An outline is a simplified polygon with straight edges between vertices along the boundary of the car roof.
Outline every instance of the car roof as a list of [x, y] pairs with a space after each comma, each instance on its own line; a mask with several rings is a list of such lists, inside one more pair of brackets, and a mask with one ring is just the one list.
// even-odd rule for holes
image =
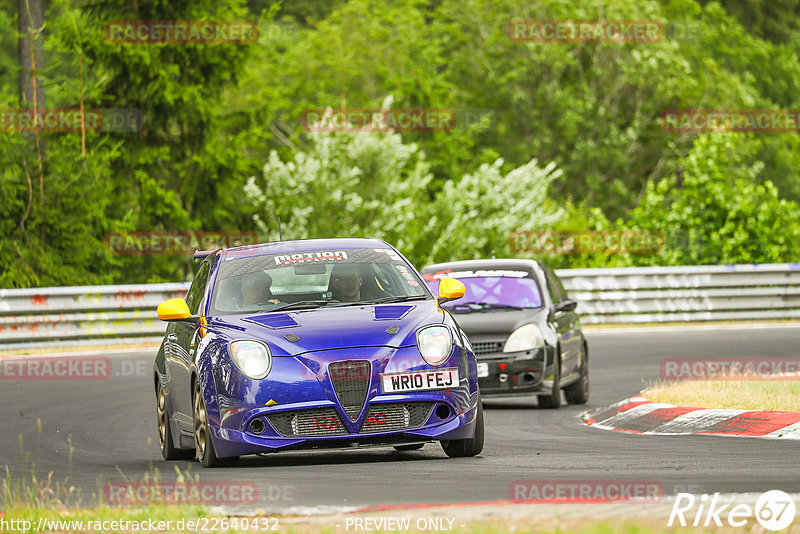
[[458, 270], [475, 270], [498, 269], [519, 269], [521, 268], [534, 271], [542, 269], [542, 265], [536, 260], [530, 259], [509, 258], [505, 259], [488, 259], [466, 260], [439, 263], [426, 266], [419, 271], [425, 273], [437, 272], [445, 269]]
[[307, 252], [344, 249], [363, 248], [394, 248], [386, 242], [378, 239], [366, 238], [329, 238], [325, 239], [310, 239], [269, 242], [223, 249], [226, 259], [241, 258], [272, 254]]

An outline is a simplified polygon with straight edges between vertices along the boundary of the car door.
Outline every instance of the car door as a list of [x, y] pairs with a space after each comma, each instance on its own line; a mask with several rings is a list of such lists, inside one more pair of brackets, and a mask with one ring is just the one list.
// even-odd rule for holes
[[[190, 322], [175, 321], [173, 330], [167, 332], [167, 340], [170, 344], [170, 350], [166, 352], [168, 369], [171, 379], [171, 388], [175, 395], [171, 399], [173, 407], [176, 412], [175, 419], [179, 421], [184, 428], [191, 428], [193, 424], [192, 416], [192, 395], [190, 381], [190, 370], [198, 338], [198, 327]], [[187, 294], [186, 299], [190, 311], [193, 316], [198, 315], [205, 295], [211, 264], [205, 260], [201, 265]]]
[[[562, 378], [577, 372], [579, 354], [581, 349], [580, 322], [576, 311], [554, 311], [551, 320], [555, 327], [559, 337], [561, 349], [561, 364]], [[544, 270], [549, 293], [554, 307], [568, 298], [567, 293], [560, 280], [551, 268], [545, 266]]]

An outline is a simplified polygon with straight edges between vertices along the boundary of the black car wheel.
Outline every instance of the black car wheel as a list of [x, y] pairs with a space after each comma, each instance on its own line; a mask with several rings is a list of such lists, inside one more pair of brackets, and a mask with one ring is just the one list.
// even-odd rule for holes
[[558, 409], [561, 404], [560, 367], [560, 347], [555, 347], [555, 353], [553, 368], [552, 393], [548, 395], [541, 395], [537, 396], [538, 400], [538, 405], [540, 409]]
[[194, 455], [194, 451], [185, 449], [177, 449], [174, 445], [171, 429], [171, 419], [166, 404], [166, 396], [160, 383], [157, 385], [157, 416], [160, 446], [163, 458], [169, 461], [191, 459]]
[[417, 443], [419, 444], [415, 444], [395, 446], [394, 449], [398, 451], [413, 451], [421, 449], [424, 447], [424, 443]]
[[584, 404], [588, 401], [589, 395], [589, 375], [588, 352], [588, 348], [585, 343], [581, 363], [579, 379], [569, 386], [564, 389], [566, 399], [569, 404]]
[[482, 403], [480, 396], [478, 394], [476, 423], [474, 437], [465, 439], [441, 441], [441, 446], [448, 457], [469, 457], [478, 455], [482, 451], [484, 442], [484, 419]]
[[208, 426], [208, 420], [199, 380], [195, 382], [194, 389], [193, 411], [194, 415], [194, 434], [197, 460], [205, 467], [216, 467], [237, 465], [239, 457], [218, 458], [215, 451]]

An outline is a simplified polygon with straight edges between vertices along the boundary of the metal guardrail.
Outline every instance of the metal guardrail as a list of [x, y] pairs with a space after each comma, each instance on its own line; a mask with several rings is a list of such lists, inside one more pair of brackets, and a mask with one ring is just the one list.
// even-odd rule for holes
[[164, 300], [185, 296], [189, 283], [167, 283], [162, 284], [66, 287], [0, 290], [0, 350], [23, 347], [54, 346], [131, 342], [158, 342], [165, 331], [165, 324], [156, 317], [155, 308]]
[[[800, 263], [786, 264], [576, 269], [556, 271], [572, 297], [580, 303], [578, 309], [585, 324], [673, 322], [800, 318]], [[75, 344], [95, 344], [129, 342], [159, 342], [166, 325], [156, 318], [155, 309], [161, 301], [185, 295], [188, 283], [72, 287], [0, 290], [0, 349]]]
[[572, 297], [579, 302], [578, 310], [582, 315], [582, 322], [589, 324], [711, 321], [800, 318], [800, 263], [785, 264], [650, 267], [559, 270], [558, 274]]

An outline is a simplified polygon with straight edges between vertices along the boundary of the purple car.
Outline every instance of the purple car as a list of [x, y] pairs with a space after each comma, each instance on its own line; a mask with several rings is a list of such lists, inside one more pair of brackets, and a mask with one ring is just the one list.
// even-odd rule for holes
[[448, 457], [476, 456], [483, 448], [484, 420], [477, 379], [477, 362], [469, 341], [449, 312], [439, 305], [464, 295], [464, 284], [452, 279], [440, 280], [439, 296], [435, 298], [415, 268], [392, 246], [380, 240], [355, 238], [285, 241], [196, 253], [201, 262], [185, 299], [172, 299], [159, 305], [158, 316], [169, 324], [153, 367], [160, 443], [165, 460], [196, 458], [205, 466], [232, 465], [243, 455], [313, 448], [355, 448], [363, 446], [389, 446], [401, 451], [420, 449], [426, 442], [439, 441]]

